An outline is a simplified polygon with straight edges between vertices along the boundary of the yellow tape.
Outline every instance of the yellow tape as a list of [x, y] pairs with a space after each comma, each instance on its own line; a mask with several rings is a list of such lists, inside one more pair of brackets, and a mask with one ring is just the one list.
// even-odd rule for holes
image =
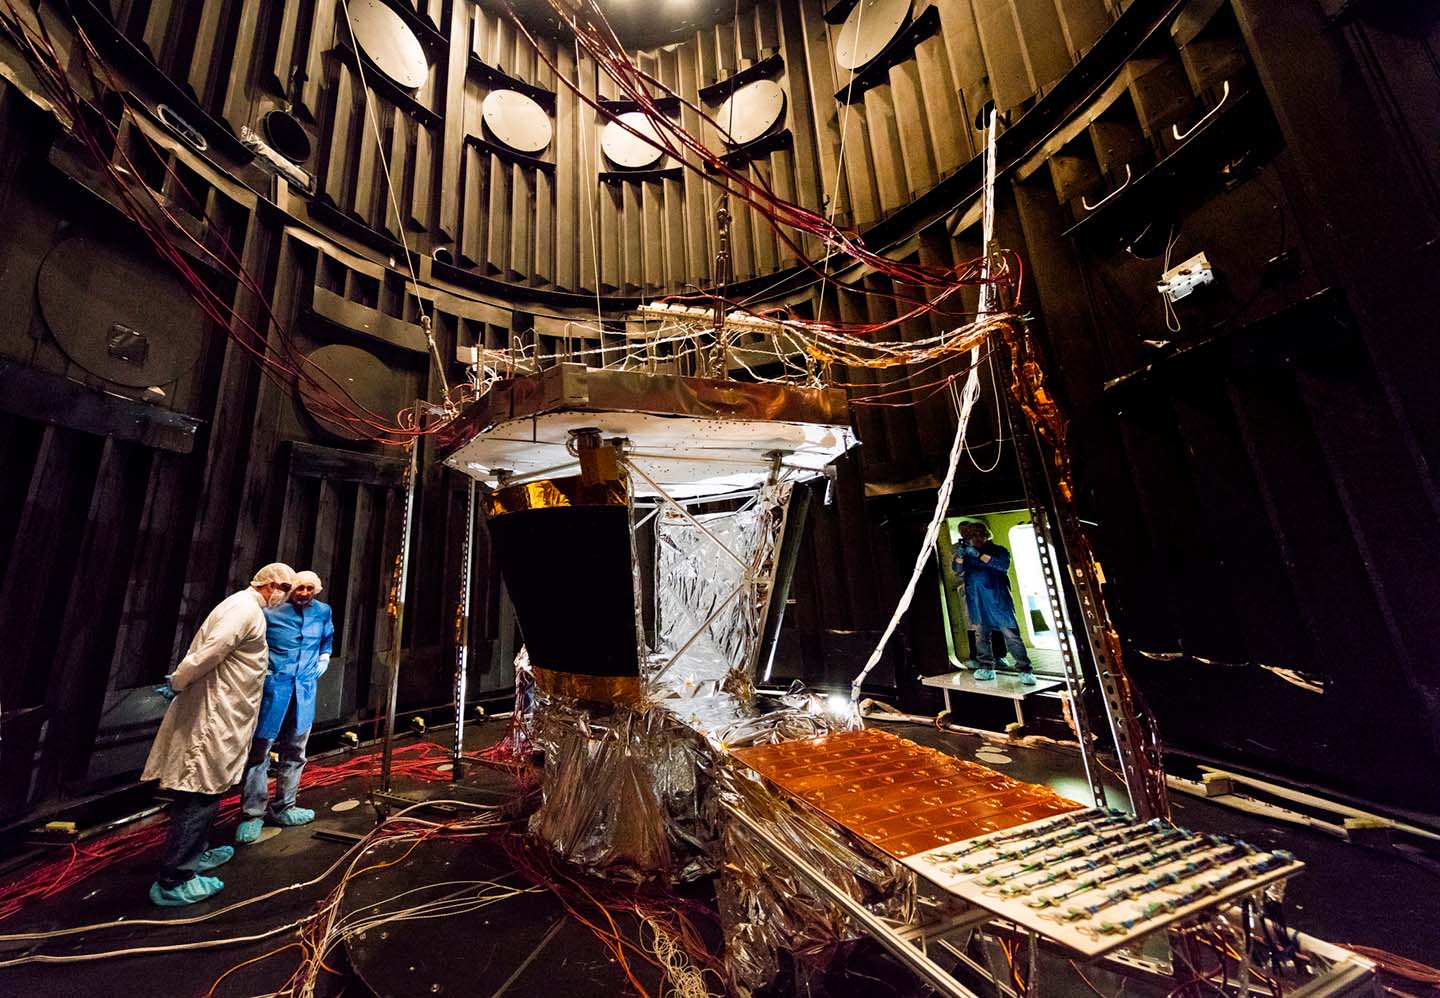
[[579, 476], [563, 478], [540, 480], [502, 488], [483, 497], [483, 506], [486, 517], [490, 518], [526, 510], [565, 507], [594, 506], [626, 506], [628, 502], [625, 481], [609, 480], [588, 484]]

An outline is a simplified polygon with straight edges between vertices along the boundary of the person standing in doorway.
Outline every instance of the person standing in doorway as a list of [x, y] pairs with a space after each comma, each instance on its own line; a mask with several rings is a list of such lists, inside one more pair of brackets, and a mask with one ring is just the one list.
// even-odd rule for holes
[[963, 577], [967, 608], [971, 624], [976, 629], [976, 680], [994, 680], [996, 676], [993, 634], [1000, 634], [1007, 650], [1015, 662], [1022, 685], [1030, 686], [1036, 683], [1031, 663], [1020, 633], [1011, 594], [1009, 576], [1010, 552], [992, 541], [989, 528], [979, 521], [964, 521], [959, 526], [960, 540], [952, 568]]
[[[288, 601], [265, 612], [270, 657], [259, 718], [247, 762], [242, 792], [242, 818], [234, 839], [241, 844], [256, 843], [266, 821], [282, 827], [304, 825], [315, 819], [315, 810], [296, 806], [299, 783], [306, 761], [306, 745], [314, 719], [318, 680], [328, 668], [334, 639], [333, 615], [329, 605], [314, 598], [323, 588], [317, 573], [308, 570], [297, 573]], [[279, 765], [275, 797], [269, 795], [269, 766], [272, 747], [278, 753]]]
[[162, 907], [194, 904], [218, 893], [224, 885], [218, 878], [204, 874], [234, 857], [232, 846], [210, 848], [207, 841], [223, 796], [242, 774], [260, 706], [267, 667], [266, 623], [262, 608], [279, 606], [289, 593], [296, 573], [280, 562], [259, 569], [248, 588], [235, 593], [216, 606], [200, 626], [187, 653], [158, 692], [170, 702], [142, 774], [142, 779], [156, 779], [174, 798], [157, 878], [148, 891], [151, 902]]

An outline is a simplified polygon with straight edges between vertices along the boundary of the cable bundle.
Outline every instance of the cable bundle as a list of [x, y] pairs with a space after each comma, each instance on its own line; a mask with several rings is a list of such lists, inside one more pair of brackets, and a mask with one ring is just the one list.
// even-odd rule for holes
[[[582, 48], [648, 120], [663, 149], [684, 167], [720, 189], [723, 197], [736, 197], [760, 215], [783, 243], [820, 282], [840, 283], [806, 255], [800, 240], [813, 236], [832, 254], [841, 254], [898, 284], [915, 288], [922, 297], [839, 286], [898, 301], [910, 307], [901, 316], [880, 322], [840, 322], [821, 319], [783, 319], [784, 327], [807, 338], [807, 348], [817, 360], [863, 367], [885, 367], [914, 364], [963, 352], [994, 328], [981, 323], [965, 326], [928, 341], [880, 341], [875, 335], [930, 313], [960, 316], [941, 307], [964, 286], [1007, 286], [1017, 307], [1021, 297], [1022, 269], [1018, 258], [1008, 251], [946, 267], [896, 261], [870, 250], [857, 233], [844, 231], [823, 215], [780, 197], [765, 183], [751, 179], [726, 163], [724, 156], [661, 110], [660, 101], [675, 98], [726, 137], [729, 133], [704, 110], [666, 87], [633, 63], [595, 0], [548, 0], [551, 8]], [[513, 23], [555, 75], [582, 102], [605, 117], [614, 117], [570, 79], [564, 76], [507, 0], [505, 7]], [[700, 298], [765, 319], [767, 311], [725, 298], [721, 290], [666, 297], [665, 302]], [[613, 124], [648, 143], [652, 139], [617, 117]], [[992, 314], [987, 321], [994, 323], [1012, 318]]]
[[[715, 924], [719, 918], [715, 911], [656, 886], [628, 885], [586, 877], [559, 861], [545, 844], [532, 836], [509, 836], [503, 841], [510, 859], [519, 873], [550, 891], [576, 921], [587, 927], [611, 953], [641, 998], [650, 998], [650, 993], [635, 973], [630, 960], [638, 958], [658, 969], [673, 993], [692, 998], [708, 993], [707, 981], [713, 979], [723, 994], [726, 978], [723, 964], [696, 925], [697, 916]], [[626, 937], [615, 919], [618, 912], [632, 915], [653, 934], [650, 943]]]
[[[0, 886], [0, 920], [8, 918], [34, 903], [61, 893], [119, 862], [158, 848], [165, 840], [168, 822], [162, 820], [106, 836], [85, 844], [71, 844], [69, 855], [40, 865]], [[396, 748], [392, 773], [433, 783], [451, 779], [451, 772], [437, 768], [451, 760], [446, 750], [430, 741]], [[333, 786], [358, 777], [373, 778], [375, 756], [367, 753], [335, 766], [307, 766], [301, 777], [301, 790], [310, 790]], [[235, 819], [240, 812], [240, 795], [234, 794], [222, 800], [217, 825]]]

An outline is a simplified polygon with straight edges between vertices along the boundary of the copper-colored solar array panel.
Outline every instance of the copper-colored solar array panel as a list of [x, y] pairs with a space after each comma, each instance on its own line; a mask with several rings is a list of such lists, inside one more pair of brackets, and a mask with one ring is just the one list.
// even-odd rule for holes
[[1020, 782], [979, 764], [958, 759], [882, 731], [871, 729], [811, 739], [734, 750], [734, 756], [776, 785], [810, 804], [836, 823], [895, 857], [902, 858], [947, 844], [1026, 823], [1083, 807], [1042, 786]]

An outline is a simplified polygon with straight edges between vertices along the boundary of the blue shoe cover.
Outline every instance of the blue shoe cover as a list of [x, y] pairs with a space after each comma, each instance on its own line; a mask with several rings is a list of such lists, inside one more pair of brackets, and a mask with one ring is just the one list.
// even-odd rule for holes
[[230, 846], [219, 846], [207, 850], [198, 857], [196, 863], [196, 871], [203, 872], [213, 869], [229, 861], [234, 855], [234, 848]]
[[1022, 686], [1030, 687], [1035, 686], [1037, 681], [1032, 671], [1024, 671], [1019, 673], [1019, 680]]
[[247, 818], [240, 823], [235, 834], [235, 841], [240, 844], [251, 844], [258, 841], [263, 827], [263, 819], [257, 818]]
[[984, 681], [993, 680], [997, 677], [994, 669], [986, 668], [981, 668], [974, 671], [974, 678], [979, 681]]
[[291, 827], [307, 824], [315, 820], [316, 812], [311, 809], [293, 806], [274, 815], [271, 819], [272, 823], [284, 827]]
[[224, 886], [222, 880], [212, 877], [198, 875], [176, 886], [167, 888], [153, 882], [149, 892], [149, 898], [153, 904], [164, 907], [183, 906], [203, 901], [217, 894]]

